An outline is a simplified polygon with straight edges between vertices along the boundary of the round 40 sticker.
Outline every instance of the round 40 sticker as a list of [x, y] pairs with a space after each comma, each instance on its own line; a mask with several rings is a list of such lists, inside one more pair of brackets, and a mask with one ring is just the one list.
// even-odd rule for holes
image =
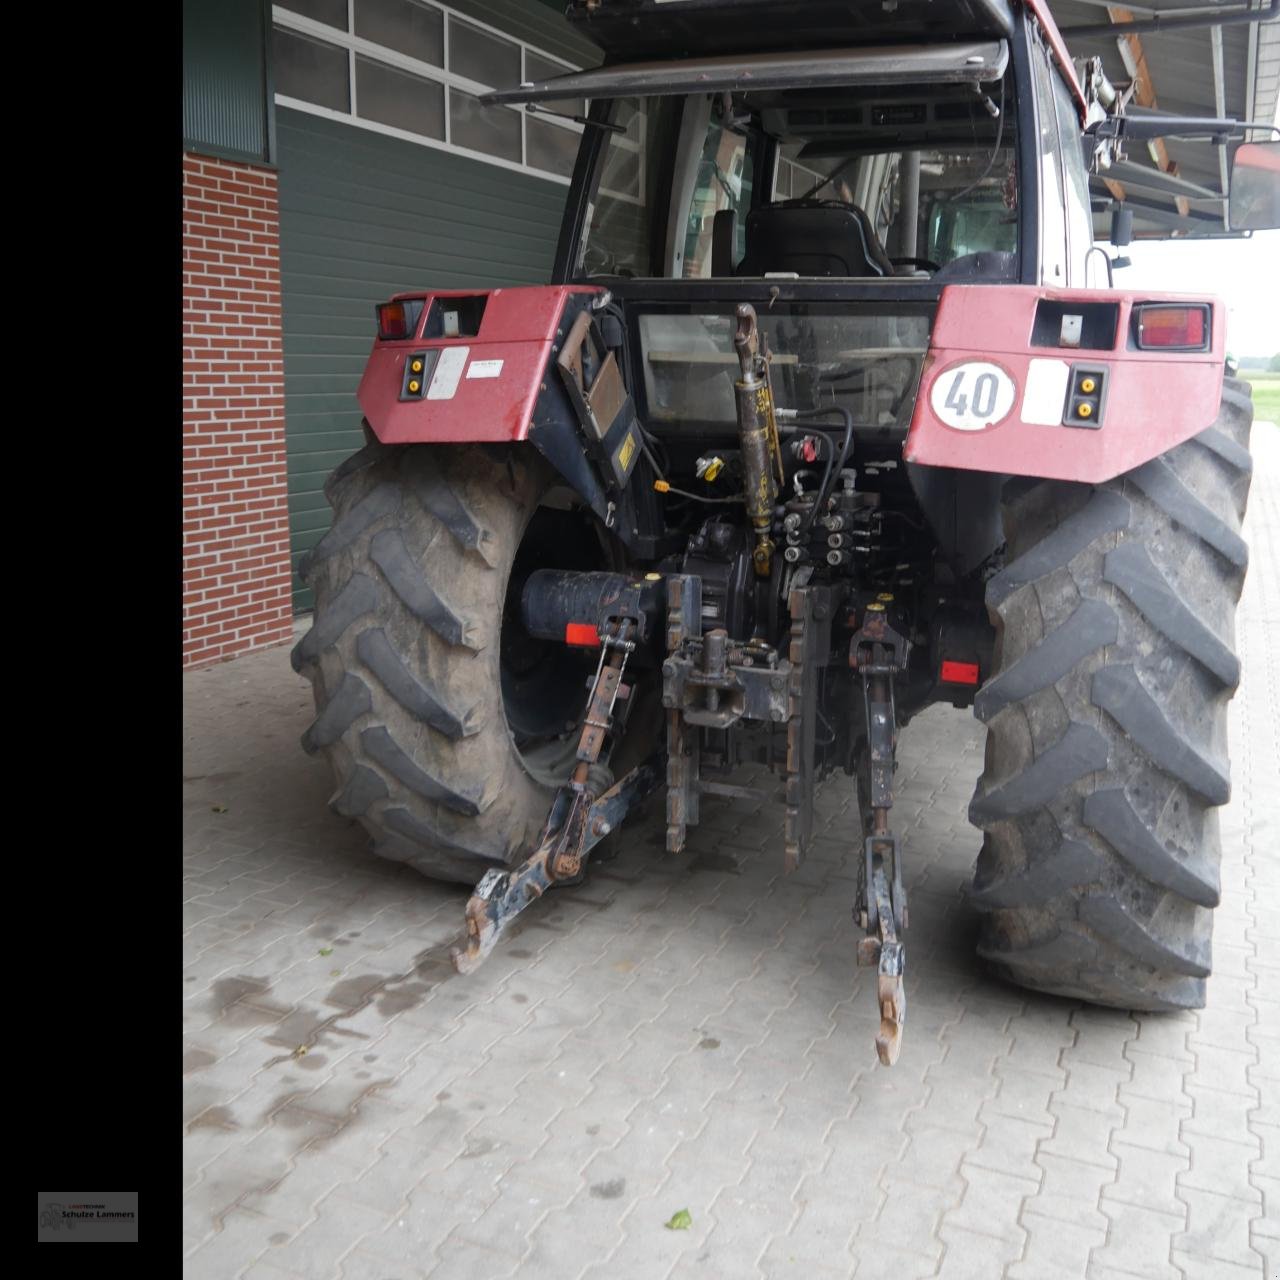
[[980, 431], [996, 425], [1010, 413], [1016, 399], [1016, 383], [998, 366], [990, 362], [973, 361], [956, 365], [943, 371], [934, 381], [929, 400], [934, 413], [946, 426], [963, 431]]

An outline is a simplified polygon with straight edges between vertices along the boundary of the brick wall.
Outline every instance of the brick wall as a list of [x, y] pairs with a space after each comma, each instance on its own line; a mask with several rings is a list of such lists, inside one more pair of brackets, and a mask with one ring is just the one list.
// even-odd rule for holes
[[183, 666], [191, 666], [225, 658], [289, 638], [292, 624], [286, 479], [277, 178], [272, 170], [187, 153], [183, 162], [183, 546]]

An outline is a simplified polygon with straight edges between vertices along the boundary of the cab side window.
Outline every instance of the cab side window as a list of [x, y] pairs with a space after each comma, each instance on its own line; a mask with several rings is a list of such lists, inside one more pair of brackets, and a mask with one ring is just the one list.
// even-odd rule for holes
[[752, 204], [752, 182], [759, 136], [750, 127], [726, 117], [722, 101], [718, 100], [714, 107], [705, 139], [687, 222], [683, 272], [684, 278], [708, 278], [711, 274], [711, 248], [715, 213], [733, 209], [737, 215], [735, 234], [734, 261], [740, 260], [745, 255], [745, 218]]
[[1040, 215], [1040, 263], [1041, 283], [1062, 286], [1068, 284], [1067, 223], [1067, 199], [1064, 187], [1061, 140], [1056, 108], [1054, 80], [1058, 78], [1050, 65], [1048, 52], [1037, 38], [1032, 54], [1035, 94]]
[[1051, 68], [1053, 89], [1058, 125], [1060, 149], [1065, 176], [1065, 200], [1067, 243], [1067, 284], [1085, 287], [1089, 251], [1093, 244], [1092, 217], [1088, 186], [1088, 174], [1081, 138], [1081, 125], [1075, 102], [1061, 75]]

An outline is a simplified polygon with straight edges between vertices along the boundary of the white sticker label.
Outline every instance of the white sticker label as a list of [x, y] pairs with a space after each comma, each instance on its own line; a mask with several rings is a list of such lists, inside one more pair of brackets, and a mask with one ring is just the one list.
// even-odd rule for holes
[[1016, 397], [1016, 387], [1013, 381], [999, 366], [986, 362], [974, 361], [957, 365], [943, 371], [934, 381], [930, 397], [933, 412], [946, 426], [965, 431], [980, 431], [996, 425], [1011, 413]]
[[466, 379], [479, 379], [496, 378], [500, 376], [504, 361], [500, 359], [491, 359], [487, 360], [473, 360], [467, 370]]
[[430, 400], [453, 399], [469, 355], [469, 346], [442, 348], [426, 398]]
[[1061, 424], [1064, 415], [1070, 371], [1070, 365], [1063, 360], [1038, 358], [1030, 360], [1020, 415], [1024, 423], [1053, 426]]

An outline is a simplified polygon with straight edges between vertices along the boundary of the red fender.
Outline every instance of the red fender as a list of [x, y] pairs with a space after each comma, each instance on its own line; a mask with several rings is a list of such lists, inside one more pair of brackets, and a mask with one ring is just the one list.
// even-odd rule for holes
[[[1226, 308], [1215, 298], [1097, 290], [1063, 290], [1032, 286], [952, 285], [943, 289], [904, 452], [907, 461], [931, 466], [1096, 483], [1104, 482], [1161, 454], [1210, 426], [1218, 415], [1223, 377]], [[1172, 305], [1199, 304], [1210, 307], [1205, 350], [1188, 353], [1136, 349], [1133, 308], [1152, 303]], [[959, 430], [939, 416], [962, 365], [975, 361], [991, 366], [1005, 375], [997, 402], [990, 422], [972, 421]], [[1090, 348], [1061, 346], [1059, 325], [1042, 326], [1033, 345], [1038, 306], [1045, 304], [1101, 304], [1117, 308], [1104, 345]], [[1063, 425], [1070, 406], [1063, 365], [1073, 379], [1079, 371], [1100, 371], [1103, 394], [1096, 418], [1084, 425]]]
[[[425, 300], [413, 337], [397, 341], [376, 340], [356, 394], [368, 424], [381, 442], [391, 444], [419, 442], [500, 442], [525, 440], [554, 341], [557, 337], [567, 299], [573, 294], [592, 295], [601, 291], [587, 286], [540, 286], [403, 293], [392, 301]], [[421, 338], [433, 300], [483, 296], [488, 299], [475, 336]], [[406, 361], [415, 353], [439, 348], [442, 353], [423, 399], [401, 400]]]

